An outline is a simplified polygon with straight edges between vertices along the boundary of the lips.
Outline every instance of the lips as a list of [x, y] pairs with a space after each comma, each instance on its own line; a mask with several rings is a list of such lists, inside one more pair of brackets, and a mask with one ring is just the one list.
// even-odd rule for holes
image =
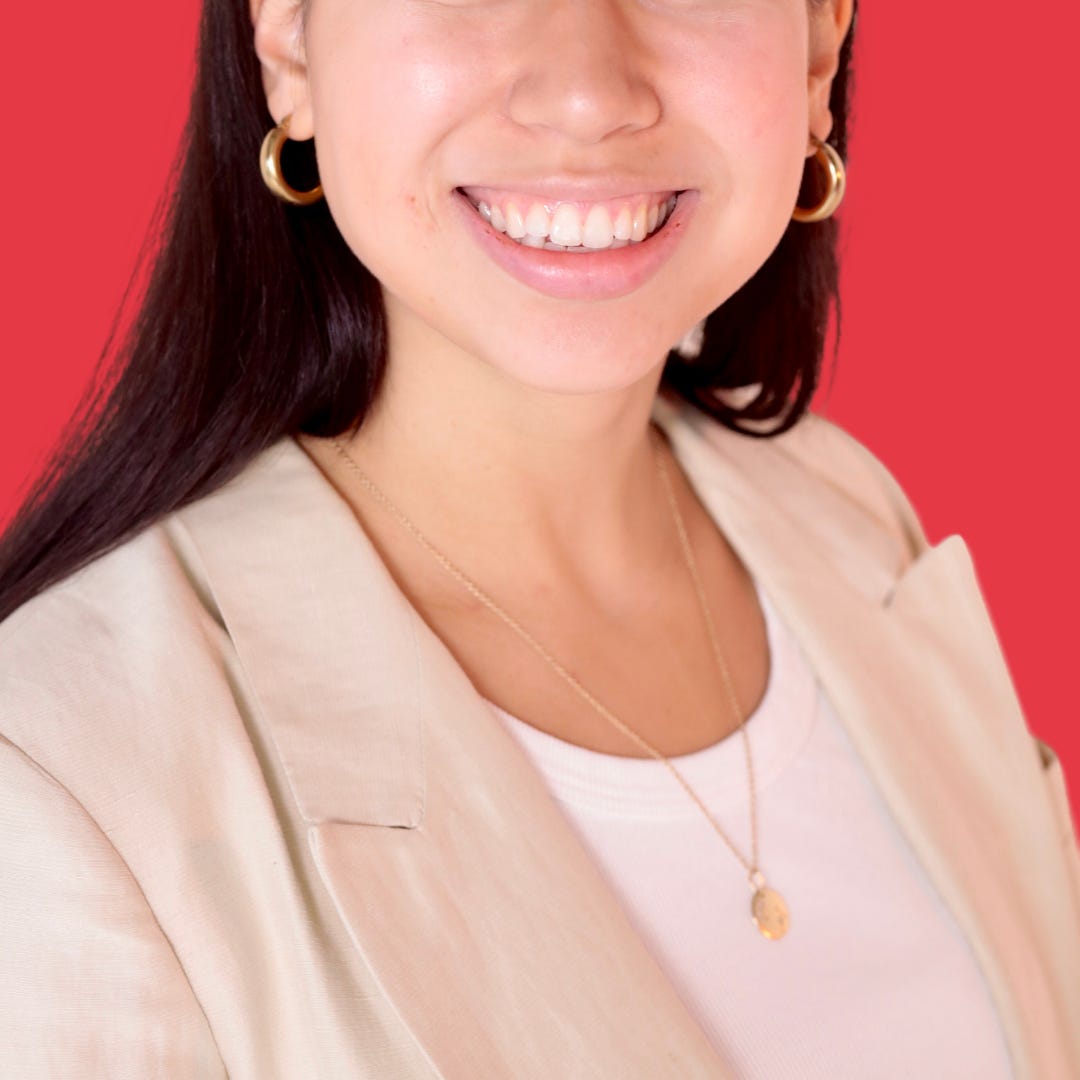
[[467, 232], [502, 270], [537, 292], [560, 299], [613, 299], [636, 291], [675, 253], [688, 228], [701, 194], [694, 189], [681, 192], [670, 215], [663, 225], [640, 242], [631, 242], [596, 250], [549, 250], [523, 244], [496, 229], [480, 215], [465, 191], [457, 189], [450, 203], [457, 206]]

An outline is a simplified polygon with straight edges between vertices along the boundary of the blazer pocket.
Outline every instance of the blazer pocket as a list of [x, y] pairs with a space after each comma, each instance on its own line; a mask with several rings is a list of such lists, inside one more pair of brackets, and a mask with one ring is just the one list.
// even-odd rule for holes
[[1059, 829], [1064, 855], [1067, 862], [1073, 889], [1073, 898], [1080, 919], [1080, 851], [1065, 780], [1063, 767], [1057, 754], [1047, 743], [1033, 735], [1043, 768], [1043, 773]]

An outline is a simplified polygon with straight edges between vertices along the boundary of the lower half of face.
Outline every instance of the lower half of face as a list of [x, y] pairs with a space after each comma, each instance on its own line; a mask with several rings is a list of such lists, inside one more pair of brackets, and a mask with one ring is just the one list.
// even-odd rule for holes
[[318, 0], [311, 7], [306, 42], [320, 176], [332, 214], [351, 249], [383, 285], [390, 321], [392, 364], [397, 343], [410, 343], [488, 364], [532, 388], [574, 393], [616, 389], [644, 378], [691, 325], [729, 298], [765, 261], [789, 225], [808, 146], [806, 0], [658, 0], [654, 3], [574, 3], [549, 0]]

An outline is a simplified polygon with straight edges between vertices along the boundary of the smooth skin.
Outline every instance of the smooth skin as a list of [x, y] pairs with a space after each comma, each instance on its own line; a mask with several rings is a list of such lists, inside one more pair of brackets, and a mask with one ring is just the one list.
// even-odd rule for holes
[[[813, 135], [830, 134], [829, 91], [853, 12], [847, 0], [385, 0], [252, 0], [251, 14], [269, 110], [276, 121], [291, 113], [290, 138], [314, 140], [327, 205], [349, 246], [382, 284], [389, 325], [388, 377], [349, 453], [433, 542], [565, 664], [612, 711], [667, 757], [699, 750], [736, 730], [656, 469], [649, 437], [649, 415], [668, 350], [687, 329], [733, 294], [766, 260], [788, 225]], [[624, 191], [697, 188], [701, 201], [674, 256], [637, 290], [606, 301], [549, 298], [506, 274], [469, 236], [448, 202], [459, 185], [527, 188], [529, 178], [610, 178]], [[613, 755], [648, 756], [583, 700], [504, 623], [474, 599], [367, 494], [327, 440], [305, 438], [303, 446], [351, 505], [404, 593], [457, 658], [480, 692], [529, 724], [573, 743]], [[769, 661], [765, 626], [749, 574], [665, 452], [743, 716], [757, 707], [768, 683]]]

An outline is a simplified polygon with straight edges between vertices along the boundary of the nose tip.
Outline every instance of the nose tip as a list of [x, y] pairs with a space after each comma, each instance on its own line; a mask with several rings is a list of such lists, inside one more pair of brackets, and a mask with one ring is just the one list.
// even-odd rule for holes
[[660, 100], [646, 73], [646, 44], [622, 5], [608, 0], [582, 3], [577, 0], [552, 0], [545, 8], [545, 16], [523, 48], [523, 69], [511, 88], [506, 112], [519, 125], [561, 133], [581, 143], [594, 144], [615, 133], [652, 126], [662, 114]]

